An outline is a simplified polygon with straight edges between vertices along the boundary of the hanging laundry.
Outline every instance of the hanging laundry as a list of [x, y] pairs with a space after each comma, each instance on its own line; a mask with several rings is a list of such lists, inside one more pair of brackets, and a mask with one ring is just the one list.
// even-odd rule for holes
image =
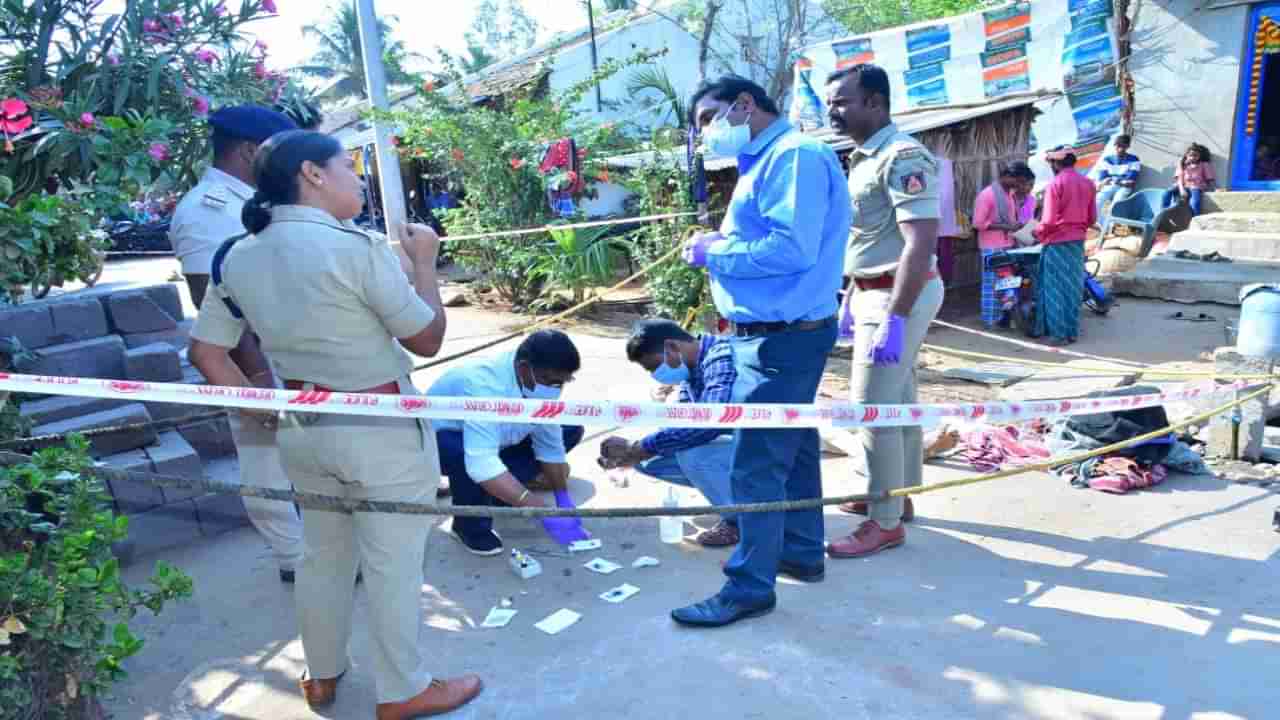
[[571, 216], [577, 211], [573, 198], [584, 190], [585, 184], [581, 171], [582, 156], [577, 149], [575, 141], [571, 138], [563, 138], [549, 143], [546, 147], [539, 168], [540, 173], [545, 177], [545, 186], [551, 210], [561, 217]]

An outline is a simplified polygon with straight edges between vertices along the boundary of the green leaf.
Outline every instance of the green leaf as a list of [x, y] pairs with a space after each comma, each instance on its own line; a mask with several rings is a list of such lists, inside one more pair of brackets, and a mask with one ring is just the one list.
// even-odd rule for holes
[[[116, 88], [113, 105], [113, 114], [118, 116], [123, 110], [128, 99], [132, 84], [132, 80], [127, 74], [119, 80]], [[122, 129], [128, 126], [119, 118], [115, 117], [104, 119], [104, 123], [108, 120], [118, 121], [119, 125], [112, 123], [107, 124], [114, 130]]]
[[123, 646], [127, 646], [135, 640], [126, 623], [117, 623], [113, 628], [113, 639], [116, 644]]

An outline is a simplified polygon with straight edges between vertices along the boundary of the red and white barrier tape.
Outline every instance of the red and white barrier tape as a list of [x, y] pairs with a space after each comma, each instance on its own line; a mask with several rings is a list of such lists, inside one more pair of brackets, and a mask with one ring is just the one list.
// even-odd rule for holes
[[1014, 422], [1141, 408], [1227, 395], [1250, 384], [1216, 385], [1210, 382], [1188, 384], [1168, 392], [1143, 395], [1013, 403], [882, 405], [839, 404], [828, 406], [809, 404], [672, 404], [605, 401], [536, 400], [522, 398], [436, 397], [228, 387], [0, 373], [0, 391], [216, 406], [329, 414], [463, 420], [483, 422], [681, 427], [788, 428], [926, 426], [950, 420]]

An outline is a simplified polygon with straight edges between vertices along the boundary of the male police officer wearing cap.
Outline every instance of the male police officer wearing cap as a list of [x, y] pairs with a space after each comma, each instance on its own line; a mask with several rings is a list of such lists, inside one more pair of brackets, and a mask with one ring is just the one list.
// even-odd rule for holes
[[[245, 105], [220, 109], [209, 117], [214, 161], [198, 183], [178, 204], [171, 222], [170, 241], [181, 263], [194, 304], [200, 307], [209, 283], [214, 253], [228, 239], [245, 233], [240, 214], [245, 203], [254, 195], [252, 164], [259, 145], [277, 132], [296, 129], [295, 123], [284, 115], [265, 108]], [[281, 464], [274, 428], [231, 412], [230, 419], [238, 455], [242, 482], [285, 490], [292, 488]], [[281, 581], [293, 582], [295, 566], [301, 562], [304, 546], [301, 521], [292, 503], [245, 497], [244, 504], [251, 521], [268, 542], [279, 565]], [[231, 355], [246, 376], [259, 387], [276, 387], [276, 378], [253, 333], [247, 332]]]

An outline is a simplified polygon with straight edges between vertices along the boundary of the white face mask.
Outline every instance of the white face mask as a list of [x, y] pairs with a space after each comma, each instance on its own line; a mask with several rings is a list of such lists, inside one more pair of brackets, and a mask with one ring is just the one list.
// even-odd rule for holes
[[716, 118], [702, 131], [703, 142], [708, 152], [715, 157], [736, 159], [741, 152], [751, 142], [751, 132], [749, 124], [750, 112], [741, 125], [731, 125], [728, 121], [727, 114]]

